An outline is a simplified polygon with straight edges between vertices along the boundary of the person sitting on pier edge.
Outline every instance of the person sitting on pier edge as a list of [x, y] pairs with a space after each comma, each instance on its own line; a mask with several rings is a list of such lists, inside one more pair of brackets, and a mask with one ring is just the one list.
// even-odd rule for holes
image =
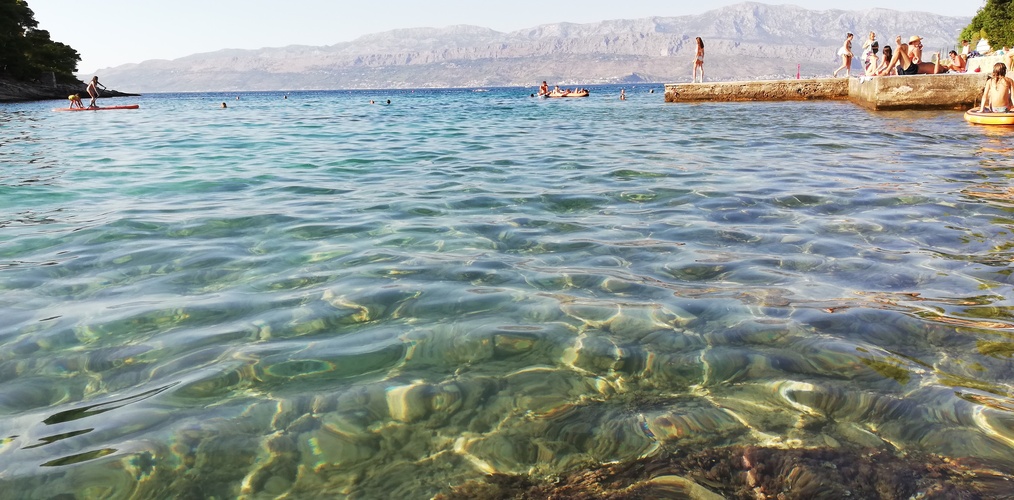
[[921, 37], [914, 35], [909, 38], [908, 45], [908, 50], [910, 58], [914, 63], [918, 64], [922, 62], [922, 48], [923, 46]]
[[999, 62], [994, 65], [993, 72], [986, 83], [982, 97], [979, 112], [1008, 113], [1014, 106], [1012, 94], [1014, 90], [1014, 82], [1010, 78], [1006, 76], [1006, 68], [1005, 64]]
[[883, 59], [879, 62], [874, 75], [883, 75], [890, 76], [897, 75], [897, 68], [890, 65], [893, 53], [890, 44], [884, 46], [883, 55]]

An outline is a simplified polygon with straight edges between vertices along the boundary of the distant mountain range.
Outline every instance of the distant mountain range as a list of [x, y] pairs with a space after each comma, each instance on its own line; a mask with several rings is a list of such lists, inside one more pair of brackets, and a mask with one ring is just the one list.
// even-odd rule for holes
[[[153, 60], [101, 70], [102, 80], [130, 92], [365, 89], [448, 87], [533, 86], [546, 79], [552, 85], [690, 81], [696, 36], [703, 37], [706, 48], [706, 75], [709, 80], [751, 80], [795, 77], [798, 68], [803, 76], [829, 75], [841, 63], [835, 54], [848, 31], [856, 34], [853, 50], [859, 56], [864, 38], [874, 30], [882, 46], [899, 35], [922, 35], [927, 52], [950, 50], [971, 18], [878, 9], [859, 11], [828, 10], [814, 11], [794, 6], [742, 3], [697, 15], [608, 21], [586, 24], [558, 23], [507, 33], [474, 26], [402, 29], [363, 36], [353, 41], [329, 46], [293, 46], [252, 50], [222, 50], [170, 60]], [[859, 61], [855, 61], [852, 74], [858, 71]]]

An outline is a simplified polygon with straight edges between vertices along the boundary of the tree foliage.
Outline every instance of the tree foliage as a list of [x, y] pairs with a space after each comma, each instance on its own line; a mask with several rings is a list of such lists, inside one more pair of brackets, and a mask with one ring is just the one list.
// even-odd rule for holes
[[21, 80], [33, 79], [52, 71], [60, 81], [76, 81], [74, 75], [81, 57], [78, 52], [69, 46], [52, 40], [48, 31], [38, 29], [38, 24], [26, 0], [0, 0], [0, 75], [6, 76]]
[[1002, 47], [1014, 48], [1014, 0], [987, 0], [986, 4], [981, 8], [973, 18], [971, 23], [961, 32], [960, 39], [971, 41], [973, 47], [980, 38], [986, 38], [994, 49]]

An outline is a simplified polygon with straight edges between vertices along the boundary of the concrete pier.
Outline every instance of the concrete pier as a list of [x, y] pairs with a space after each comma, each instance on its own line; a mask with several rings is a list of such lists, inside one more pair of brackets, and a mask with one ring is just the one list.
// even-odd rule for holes
[[980, 99], [987, 75], [983, 73], [900, 76], [866, 78], [838, 78], [794, 80], [738, 82], [722, 82], [691, 84], [666, 84], [665, 89], [665, 102], [789, 101], [818, 100], [848, 100], [872, 110], [937, 109], [969, 109]]
[[848, 80], [844, 78], [832, 79], [821, 79], [721, 82], [690, 84], [665, 84], [665, 102], [687, 102], [716, 101], [722, 102], [739, 101], [791, 101], [814, 100], [844, 100], [848, 98]]
[[970, 109], [981, 97], [987, 76], [981, 73], [963, 74], [924, 75], [871, 78], [867, 79], [849, 79], [849, 97], [853, 102], [873, 110], [949, 109]]

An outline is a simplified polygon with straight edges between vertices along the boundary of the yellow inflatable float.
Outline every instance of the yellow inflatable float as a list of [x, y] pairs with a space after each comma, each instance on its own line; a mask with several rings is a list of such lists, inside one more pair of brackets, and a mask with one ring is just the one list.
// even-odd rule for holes
[[992, 125], [1014, 125], [1014, 112], [999, 113], [985, 112], [981, 112], [977, 108], [965, 111], [964, 118], [967, 122], [975, 124]]

